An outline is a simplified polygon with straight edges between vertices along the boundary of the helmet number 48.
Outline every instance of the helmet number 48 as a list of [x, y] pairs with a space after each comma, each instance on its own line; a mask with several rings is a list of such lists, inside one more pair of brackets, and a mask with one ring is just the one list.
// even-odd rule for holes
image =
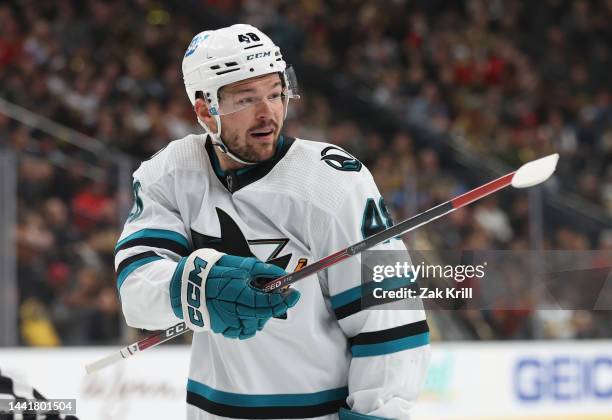
[[251, 41], [256, 42], [256, 41], [260, 41], [260, 38], [254, 33], [248, 33], [244, 34], [239, 34], [238, 37], [239, 42], [243, 42], [250, 43]]

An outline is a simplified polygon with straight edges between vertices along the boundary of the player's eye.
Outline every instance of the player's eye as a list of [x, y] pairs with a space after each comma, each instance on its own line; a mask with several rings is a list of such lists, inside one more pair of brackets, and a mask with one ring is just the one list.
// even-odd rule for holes
[[273, 93], [267, 97], [269, 98], [267, 99], [274, 101], [281, 99], [284, 96], [282, 92], [275, 92], [277, 93]]
[[237, 104], [242, 106], [246, 106], [254, 104], [256, 102], [256, 98], [254, 97], [244, 97], [239, 99], [238, 98]]

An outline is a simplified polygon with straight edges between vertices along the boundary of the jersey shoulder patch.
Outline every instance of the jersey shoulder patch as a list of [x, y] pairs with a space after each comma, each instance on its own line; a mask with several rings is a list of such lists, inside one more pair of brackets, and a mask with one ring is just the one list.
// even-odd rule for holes
[[309, 157], [311, 162], [317, 166], [322, 166], [316, 170], [329, 167], [342, 172], [362, 172], [363, 169], [368, 172], [364, 165], [353, 155], [341, 147], [330, 143], [299, 139], [297, 148], [304, 150]]
[[321, 160], [334, 169], [342, 171], [350, 171], [359, 172], [363, 166], [361, 162], [349, 153], [338, 146], [330, 145], [321, 150]]
[[354, 190], [356, 184], [370, 185], [374, 182], [370, 173], [364, 165], [343, 149], [333, 144], [300, 139], [296, 139], [292, 147], [277, 167], [272, 175], [266, 179], [265, 188], [285, 192], [293, 196], [298, 197], [329, 212], [335, 211], [343, 203], [346, 196]]

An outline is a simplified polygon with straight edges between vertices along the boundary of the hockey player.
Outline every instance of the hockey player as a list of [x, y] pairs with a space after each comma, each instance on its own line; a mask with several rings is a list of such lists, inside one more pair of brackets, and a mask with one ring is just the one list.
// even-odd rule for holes
[[[183, 320], [194, 332], [190, 370], [187, 385], [188, 419], [238, 418], [261, 419], [311, 418], [344, 419], [406, 418], [418, 395], [429, 359], [428, 330], [423, 311], [362, 310], [359, 257], [352, 258], [299, 282], [284, 292], [262, 293], [252, 286], [253, 279], [272, 278], [293, 271], [377, 232], [391, 223], [380, 195], [367, 168], [345, 151], [333, 145], [287, 137], [280, 133], [290, 100], [298, 96], [294, 74], [286, 65], [278, 47], [263, 33], [250, 25], [237, 25], [199, 34], [190, 42], [182, 63], [186, 91], [205, 133], [174, 141], [134, 172], [134, 206], [116, 248], [117, 279], [124, 315], [129, 326], [147, 329], [164, 329]], [[383, 250], [406, 250], [400, 239], [376, 247]]]

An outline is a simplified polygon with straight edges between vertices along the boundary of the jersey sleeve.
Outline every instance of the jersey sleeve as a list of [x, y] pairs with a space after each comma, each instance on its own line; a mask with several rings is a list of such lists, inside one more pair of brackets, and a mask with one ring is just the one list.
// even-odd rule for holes
[[173, 182], [170, 174], [151, 181], [142, 167], [134, 175], [134, 205], [115, 249], [115, 264], [117, 285], [121, 300], [122, 308], [127, 324], [133, 327], [154, 330], [167, 328], [181, 321], [173, 312], [169, 292], [169, 284], [181, 258], [190, 254], [192, 248], [183, 220], [179, 214], [173, 191]]
[[[417, 309], [376, 309], [378, 306], [363, 308], [362, 295], [367, 288], [362, 286], [361, 277], [362, 255], [356, 255], [319, 273], [321, 284], [342, 330], [347, 338], [351, 359], [348, 382], [349, 390], [348, 404], [352, 412], [384, 418], [406, 418], [409, 410], [414, 405], [423, 384], [430, 357], [428, 325], [421, 302], [417, 300]], [[313, 230], [311, 239], [318, 259], [356, 243], [389, 226], [392, 222], [379, 192], [370, 174], [364, 167], [358, 181], [350, 187], [338, 209], [334, 213], [316, 212], [321, 228]], [[378, 251], [396, 251], [410, 259], [402, 240], [394, 238], [372, 249]], [[393, 288], [397, 287], [397, 278], [384, 279], [381, 284]]]

